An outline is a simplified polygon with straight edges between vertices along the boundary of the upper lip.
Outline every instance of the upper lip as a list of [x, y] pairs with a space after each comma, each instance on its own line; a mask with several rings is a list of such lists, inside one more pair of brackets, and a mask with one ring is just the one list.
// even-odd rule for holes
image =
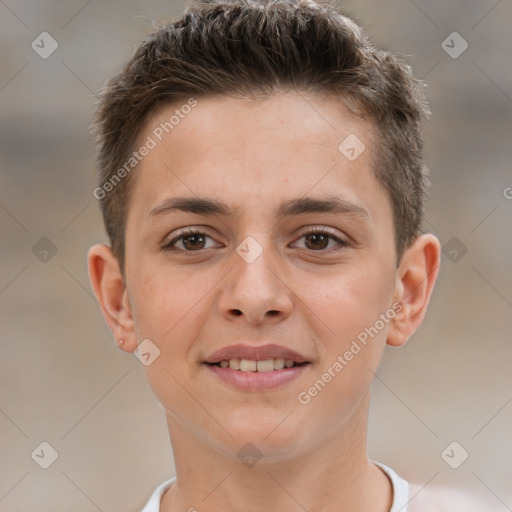
[[217, 350], [210, 354], [205, 360], [206, 363], [214, 364], [225, 360], [236, 359], [257, 360], [279, 359], [292, 360], [298, 363], [302, 363], [309, 362], [306, 357], [295, 351], [283, 346], [275, 344], [254, 345], [240, 344], [235, 344]]

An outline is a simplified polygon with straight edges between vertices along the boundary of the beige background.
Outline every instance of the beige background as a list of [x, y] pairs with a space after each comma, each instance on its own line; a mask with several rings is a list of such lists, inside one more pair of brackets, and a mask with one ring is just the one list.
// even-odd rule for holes
[[[174, 474], [163, 411], [148, 390], [138, 360], [116, 349], [92, 296], [86, 269], [86, 251], [91, 244], [106, 240], [93, 192], [95, 182], [92, 139], [87, 131], [96, 92], [130, 54], [135, 43], [152, 27], [151, 19], [173, 19], [185, 5], [170, 1], [4, 0], [0, 2], [0, 312], [0, 511], [138, 511], [158, 483]], [[453, 244], [445, 249], [440, 277], [424, 326], [402, 350], [389, 350], [375, 383], [369, 430], [370, 457], [388, 464], [407, 477], [429, 485], [447, 483], [465, 485], [485, 495], [500, 511], [512, 508], [512, 387], [510, 379], [512, 310], [512, 202], [503, 192], [512, 185], [511, 158], [512, 76], [510, 72], [512, 3], [503, 1], [362, 0], [343, 4], [365, 25], [375, 42], [408, 56], [417, 76], [426, 79], [433, 117], [427, 128], [429, 161], [433, 184], [428, 210], [428, 226], [445, 245], [452, 239], [468, 252], [454, 263]], [[470, 455], [460, 469], [451, 469], [440, 456], [443, 449], [456, 440]], [[30, 44], [44, 30], [57, 39], [59, 47], [47, 60], [39, 57]], [[30, 457], [43, 440], [51, 444], [60, 456], [46, 471]], [[440, 44], [455, 30], [470, 44], [458, 59], [450, 58]], [[58, 252], [44, 263], [33, 254], [33, 247], [43, 236], [51, 240]]]

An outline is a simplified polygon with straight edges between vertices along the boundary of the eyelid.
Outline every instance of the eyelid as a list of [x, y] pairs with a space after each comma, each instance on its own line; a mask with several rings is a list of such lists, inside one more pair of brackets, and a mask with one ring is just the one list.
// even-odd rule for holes
[[342, 239], [344, 235], [339, 233], [332, 228], [327, 227], [322, 225], [311, 225], [300, 229], [299, 233], [300, 237], [313, 232], [318, 232], [330, 235], [334, 238]]

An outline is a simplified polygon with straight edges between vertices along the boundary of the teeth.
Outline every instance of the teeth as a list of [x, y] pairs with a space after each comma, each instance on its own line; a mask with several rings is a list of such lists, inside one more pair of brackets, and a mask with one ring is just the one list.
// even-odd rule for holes
[[286, 360], [281, 358], [262, 360], [258, 361], [252, 360], [234, 358], [234, 359], [220, 361], [218, 364], [221, 368], [229, 368], [233, 370], [238, 370], [246, 372], [266, 372], [294, 367], [296, 363], [292, 360]]
[[240, 370], [245, 372], [249, 372], [249, 371], [253, 372], [257, 370], [257, 362], [253, 360], [251, 360], [241, 359], [240, 364]]
[[240, 364], [241, 360], [239, 359], [230, 359], [228, 363], [230, 369], [235, 370], [240, 370]]
[[284, 368], [285, 364], [285, 360], [283, 359], [274, 359], [274, 369], [280, 369]]
[[257, 361], [257, 371], [260, 372], [268, 372], [273, 370], [274, 368], [273, 359], [268, 359], [270, 360], [265, 360]]

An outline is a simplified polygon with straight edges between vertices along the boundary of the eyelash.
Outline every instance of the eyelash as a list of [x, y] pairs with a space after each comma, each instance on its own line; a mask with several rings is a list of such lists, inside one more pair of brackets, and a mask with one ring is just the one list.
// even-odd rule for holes
[[[307, 250], [314, 253], [336, 253], [350, 245], [347, 241], [336, 236], [326, 229], [322, 227], [315, 227], [301, 234], [298, 240], [308, 235], [315, 234], [321, 234], [326, 235], [331, 239], [338, 243], [338, 247], [334, 249]], [[200, 249], [191, 251], [184, 249], [177, 249], [173, 246], [180, 240], [188, 236], [200, 234], [212, 239], [207, 233], [197, 228], [186, 228], [168, 242], [162, 246], [162, 250], [169, 252], [176, 249], [177, 251], [190, 254], [199, 253], [207, 249]]]

